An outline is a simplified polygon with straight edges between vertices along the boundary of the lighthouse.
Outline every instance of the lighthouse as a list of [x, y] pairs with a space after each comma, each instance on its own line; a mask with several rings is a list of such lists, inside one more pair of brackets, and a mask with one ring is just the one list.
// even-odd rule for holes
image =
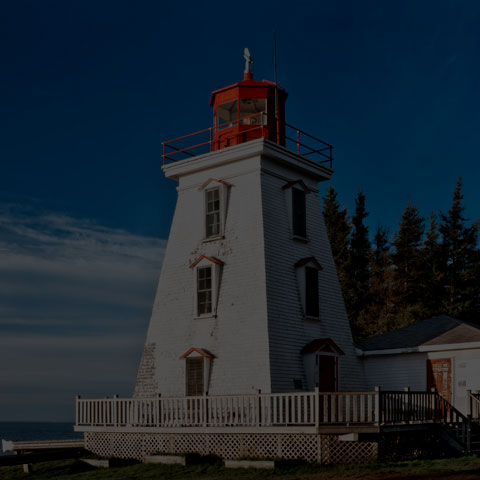
[[[390, 385], [412, 380], [421, 386], [421, 365], [425, 365], [426, 353], [408, 348], [416, 367], [411, 373], [399, 365], [399, 349], [385, 350], [382, 345], [367, 353], [364, 365], [354, 345], [318, 196], [318, 184], [329, 180], [332, 174], [332, 146], [288, 123], [285, 112], [287, 93], [278, 83], [253, 79], [250, 54], [245, 50], [246, 66], [242, 80], [211, 92], [212, 126], [163, 142], [163, 173], [176, 184], [178, 197], [136, 382], [133, 398], [76, 398], [76, 431], [84, 432], [86, 449], [104, 457], [133, 458], [156, 462], [185, 462], [185, 452], [219, 456], [226, 461], [246, 459], [300, 459], [320, 463], [369, 462], [408, 443], [417, 456], [438, 432], [443, 422], [447, 427], [442, 431], [466, 451], [473, 422], [435, 391], [392, 390]], [[372, 388], [377, 378], [389, 389]], [[391, 372], [385, 367], [391, 355]], [[471, 405], [477, 401], [469, 392]], [[368, 390], [363, 366], [368, 373]], [[439, 353], [429, 349], [437, 360]]]
[[243, 80], [211, 92], [213, 124], [207, 131], [208, 141], [197, 141], [195, 136], [180, 137], [183, 143], [165, 142], [163, 173], [177, 184], [178, 197], [134, 392], [135, 398], [229, 395], [320, 390], [329, 392], [364, 389], [363, 371], [355, 353], [352, 338], [318, 197], [318, 183], [328, 181], [332, 174], [330, 145], [291, 127], [285, 120], [286, 90], [273, 82], [255, 80], [250, 69], [251, 59], [247, 49]]

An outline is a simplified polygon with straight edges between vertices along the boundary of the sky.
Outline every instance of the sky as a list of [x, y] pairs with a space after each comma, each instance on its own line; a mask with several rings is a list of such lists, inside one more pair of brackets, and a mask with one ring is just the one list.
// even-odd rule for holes
[[230, 2], [178, 2], [106, 0], [34, 1], [2, 2], [0, 31], [0, 421], [74, 421], [74, 396], [131, 396], [176, 200], [175, 183], [162, 177], [161, 142], [211, 126], [210, 91], [243, 79], [243, 48], [251, 49], [255, 79], [273, 79], [273, 27], [277, 33], [277, 81], [288, 90], [286, 121], [334, 145], [334, 174], [330, 183], [351, 213], [358, 190], [365, 193], [371, 234], [380, 224], [393, 233], [407, 202], [416, 204], [422, 215], [448, 210], [457, 178], [462, 176], [467, 218], [476, 219], [480, 213], [478, 134], [480, 127], [480, 3], [473, 1], [269, 1], [237, 4]]

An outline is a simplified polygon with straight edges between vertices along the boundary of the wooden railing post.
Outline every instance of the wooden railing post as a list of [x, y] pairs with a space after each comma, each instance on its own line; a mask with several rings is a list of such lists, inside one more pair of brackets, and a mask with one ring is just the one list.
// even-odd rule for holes
[[207, 424], [207, 392], [204, 392], [202, 399], [202, 404], [201, 421], [203, 426], [205, 427]]
[[102, 414], [103, 426], [106, 426], [107, 414], [107, 409], [108, 397], [104, 397], [103, 401], [102, 402], [102, 408], [101, 410]]
[[468, 407], [467, 413], [470, 418], [472, 417], [473, 411], [472, 392], [469, 388], [467, 391], [467, 395], [468, 401], [467, 403]]
[[[81, 397], [82, 396], [78, 395], [76, 397], [76, 425], [79, 425], [82, 421], [83, 420], [81, 417], [81, 408], [80, 401]], [[83, 423], [85, 423], [84, 421]]]
[[433, 399], [433, 420], [435, 423], [439, 420], [440, 416], [440, 411], [438, 398], [437, 394], [436, 389], [435, 387], [431, 387], [430, 391], [432, 395]]
[[411, 404], [411, 400], [410, 387], [405, 387], [404, 390], [407, 398], [406, 405], [406, 410], [404, 414], [404, 420], [406, 423], [410, 423], [411, 417], [412, 408]]
[[260, 388], [257, 392], [256, 410], [255, 414], [256, 412], [255, 418], [256, 416], [256, 426], [258, 427], [260, 426], [261, 412], [261, 392]]
[[467, 422], [466, 428], [467, 430], [466, 435], [467, 433], [467, 440], [466, 442], [467, 446], [467, 450], [470, 454], [471, 452], [471, 432], [472, 428], [471, 419], [472, 418], [468, 417]]
[[375, 423], [376, 425], [380, 425], [382, 420], [381, 415], [382, 417], [381, 398], [381, 391], [380, 386], [376, 386], [375, 389]]
[[161, 424], [161, 393], [157, 393], [157, 397], [155, 401], [155, 424], [158, 428]]
[[118, 394], [116, 394], [113, 396], [112, 415], [112, 423], [114, 427], [118, 426], [117, 408]]
[[315, 427], [318, 428], [319, 426], [319, 416], [320, 412], [319, 403], [319, 389], [318, 384], [316, 387], [315, 385], [314, 402], [314, 411]]

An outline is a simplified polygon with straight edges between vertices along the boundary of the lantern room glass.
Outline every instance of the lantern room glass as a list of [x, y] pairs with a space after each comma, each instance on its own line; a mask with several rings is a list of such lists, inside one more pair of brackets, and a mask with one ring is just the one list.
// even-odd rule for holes
[[266, 125], [266, 98], [241, 98], [240, 101], [239, 108], [240, 124], [249, 125]]
[[238, 118], [238, 103], [237, 99], [232, 101], [228, 102], [218, 105], [217, 110], [217, 127], [221, 128], [225, 128], [233, 126], [237, 122]]

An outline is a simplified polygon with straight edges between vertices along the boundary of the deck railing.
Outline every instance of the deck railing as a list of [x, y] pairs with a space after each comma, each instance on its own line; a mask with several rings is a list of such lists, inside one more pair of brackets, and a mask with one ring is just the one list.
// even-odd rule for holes
[[254, 427], [305, 426], [320, 427], [330, 425], [392, 425], [416, 423], [442, 423], [453, 427], [468, 423], [468, 419], [459, 412], [436, 392], [390, 391], [377, 390], [367, 392], [306, 392], [218, 396], [198, 396], [169, 398], [159, 396], [155, 398], [124, 398], [86, 399], [77, 396], [76, 411], [76, 425], [92, 427], [96, 426], [125, 428], [130, 427], [155, 427], [160, 428], [183, 427]]
[[216, 427], [237, 426], [241, 427], [280, 426], [318, 426], [326, 424], [340, 424], [375, 423], [378, 416], [375, 405], [378, 405], [378, 392], [349, 392], [325, 393], [317, 391], [307, 392], [221, 396], [199, 396], [170, 398], [164, 397], [123, 399], [118, 397], [101, 399], [85, 399], [77, 397], [76, 410], [77, 426], [102, 426], [125, 427], [129, 426], [156, 427], [196, 427], [201, 426]]
[[[216, 136], [226, 131], [233, 144], [240, 143], [259, 138], [268, 138], [267, 117], [265, 112], [260, 112], [205, 129], [162, 142], [162, 156], [164, 165], [168, 163], [207, 153], [221, 148], [222, 141]], [[315, 160], [332, 168], [333, 156], [333, 146], [314, 136], [292, 125], [285, 123], [285, 147], [297, 153]], [[233, 127], [242, 127], [238, 134], [231, 131]]]

